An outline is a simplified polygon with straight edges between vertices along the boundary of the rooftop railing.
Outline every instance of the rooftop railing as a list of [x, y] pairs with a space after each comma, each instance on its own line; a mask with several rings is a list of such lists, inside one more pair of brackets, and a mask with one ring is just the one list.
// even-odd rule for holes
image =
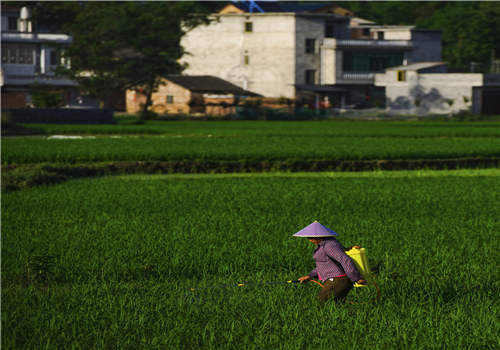
[[336, 44], [338, 48], [382, 48], [386, 49], [390, 48], [411, 49], [413, 46], [411, 41], [407, 40], [337, 40]]
[[341, 80], [352, 83], [373, 83], [374, 81], [374, 74], [376, 73], [368, 72], [343, 72], [341, 75]]

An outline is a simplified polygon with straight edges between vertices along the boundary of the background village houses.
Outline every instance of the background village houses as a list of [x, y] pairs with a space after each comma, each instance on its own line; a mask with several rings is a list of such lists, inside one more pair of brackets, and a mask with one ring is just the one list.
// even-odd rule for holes
[[[186, 34], [180, 42], [187, 53], [180, 61], [189, 65], [183, 73], [184, 78], [170, 75], [153, 95], [150, 109], [160, 114], [194, 113], [219, 115], [234, 113], [234, 108], [226, 107], [248, 98], [262, 97], [268, 107], [284, 107], [283, 101], [293, 101], [312, 108], [334, 108], [338, 110], [357, 108], [378, 108], [382, 111], [399, 114], [448, 114], [463, 111], [494, 114], [500, 114], [500, 76], [477, 73], [448, 73], [445, 62], [441, 62], [441, 31], [418, 29], [412, 26], [385, 26], [357, 17], [350, 11], [331, 3], [302, 3], [258, 2], [251, 8], [246, 2], [229, 3], [213, 16], [210, 24], [197, 27]], [[59, 65], [70, 65], [51, 44], [70, 45], [72, 40], [69, 35], [48, 32], [33, 26], [28, 8], [2, 6], [2, 64], [0, 83], [2, 90], [2, 108], [22, 108], [32, 105], [33, 87], [39, 85], [48, 86], [60, 95], [64, 105], [68, 107], [97, 107], [97, 101], [80, 90], [73, 81], [56, 76], [53, 69]], [[114, 95], [113, 109], [136, 113], [145, 100], [139, 88]]]

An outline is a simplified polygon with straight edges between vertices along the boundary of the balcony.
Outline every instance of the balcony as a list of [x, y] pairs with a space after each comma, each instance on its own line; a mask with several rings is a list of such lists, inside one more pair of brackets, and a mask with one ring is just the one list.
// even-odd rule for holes
[[12, 32], [2, 32], [1, 37], [3, 42], [27, 42], [34, 43], [49, 42], [58, 43], [65, 44], [63, 43], [69, 44], [72, 42], [72, 38], [65, 34], [36, 33]]

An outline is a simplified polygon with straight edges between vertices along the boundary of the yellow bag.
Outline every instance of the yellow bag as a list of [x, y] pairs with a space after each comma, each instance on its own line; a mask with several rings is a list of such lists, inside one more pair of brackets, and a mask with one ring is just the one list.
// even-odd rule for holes
[[[351, 249], [345, 252], [353, 261], [356, 267], [364, 279], [368, 282], [371, 278], [371, 272], [369, 266], [365, 248], [361, 248], [359, 249], [355, 248], [351, 248]], [[355, 282], [354, 287], [366, 287], [367, 284], [362, 285]]]

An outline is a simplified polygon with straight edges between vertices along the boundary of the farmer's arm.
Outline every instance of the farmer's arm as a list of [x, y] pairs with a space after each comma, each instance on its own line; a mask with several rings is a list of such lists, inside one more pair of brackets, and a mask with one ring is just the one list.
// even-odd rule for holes
[[304, 283], [309, 281], [310, 280], [314, 278], [317, 278], [318, 276], [316, 268], [312, 270], [308, 275], [300, 277], [297, 279], [301, 282], [299, 283]]
[[359, 272], [351, 259], [344, 252], [342, 248], [341, 244], [333, 240], [331, 244], [326, 244], [324, 248], [327, 255], [341, 264], [341, 265], [348, 277], [353, 283], [358, 281], [363, 282], [360, 272]]

